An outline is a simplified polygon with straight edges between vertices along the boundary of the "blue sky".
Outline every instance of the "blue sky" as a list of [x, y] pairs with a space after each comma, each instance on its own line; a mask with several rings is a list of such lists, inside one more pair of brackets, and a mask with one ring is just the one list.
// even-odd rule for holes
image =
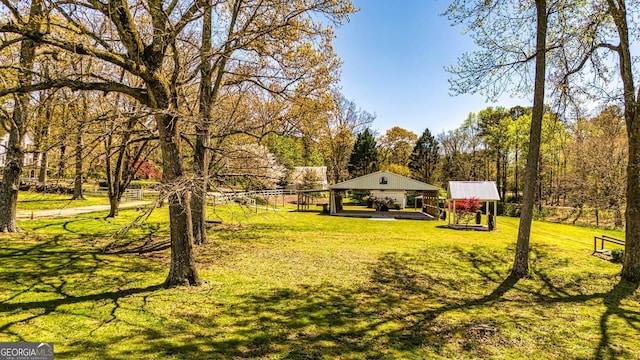
[[457, 58], [467, 51], [473, 51], [475, 47], [470, 37], [461, 34], [462, 27], [452, 27], [446, 17], [440, 16], [447, 8], [449, 1], [441, 0], [352, 0], [361, 11], [351, 16], [351, 21], [336, 30], [335, 49], [343, 61], [341, 80], [342, 93], [364, 110], [378, 115], [372, 127], [381, 135], [389, 128], [398, 125], [419, 135], [428, 127], [434, 135], [444, 131], [457, 128], [470, 112], [477, 112], [488, 106], [502, 106], [527, 105], [527, 99], [514, 99], [507, 95], [503, 96], [498, 103], [486, 102], [482, 95], [450, 96], [448, 79], [450, 75], [444, 70], [445, 66], [455, 64]]

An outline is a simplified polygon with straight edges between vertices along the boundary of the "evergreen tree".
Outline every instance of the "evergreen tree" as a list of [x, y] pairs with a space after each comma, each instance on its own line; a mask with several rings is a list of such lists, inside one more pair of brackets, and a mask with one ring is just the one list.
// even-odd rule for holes
[[352, 177], [356, 177], [365, 175], [379, 170], [379, 154], [376, 140], [371, 132], [368, 128], [358, 135], [350, 157], [349, 166], [349, 172]]
[[439, 144], [428, 128], [426, 128], [416, 143], [409, 159], [409, 167], [412, 173], [415, 178], [425, 182], [430, 182], [432, 179], [434, 171], [439, 159]]

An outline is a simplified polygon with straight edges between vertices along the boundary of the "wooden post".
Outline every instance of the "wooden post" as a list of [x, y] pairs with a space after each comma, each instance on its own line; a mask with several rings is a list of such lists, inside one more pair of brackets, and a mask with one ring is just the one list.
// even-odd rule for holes
[[494, 201], [494, 230], [498, 229], [497, 228], [497, 201]]
[[489, 214], [490, 216], [489, 207], [489, 201], [485, 201], [485, 205], [486, 221], [488, 227], [489, 221]]

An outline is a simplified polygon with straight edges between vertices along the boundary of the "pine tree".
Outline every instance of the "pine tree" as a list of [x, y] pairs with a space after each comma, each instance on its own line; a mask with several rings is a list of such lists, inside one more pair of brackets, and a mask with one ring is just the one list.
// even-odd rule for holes
[[365, 175], [379, 170], [379, 154], [376, 140], [371, 132], [368, 128], [358, 135], [350, 157], [349, 166], [349, 172], [352, 177], [356, 177]]
[[428, 128], [426, 128], [420, 137], [417, 142], [410, 157], [409, 167], [412, 172], [414, 177], [425, 182], [431, 182], [435, 167], [439, 159], [439, 144]]

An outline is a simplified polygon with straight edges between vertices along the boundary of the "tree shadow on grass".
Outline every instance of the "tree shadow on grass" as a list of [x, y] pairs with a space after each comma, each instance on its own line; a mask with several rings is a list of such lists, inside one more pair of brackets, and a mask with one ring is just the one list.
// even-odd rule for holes
[[39, 238], [18, 242], [2, 239], [0, 250], [1, 265], [0, 270], [0, 283], [4, 284], [0, 291], [0, 333], [13, 335], [19, 339], [24, 340], [20, 334], [12, 329], [40, 318], [45, 318], [52, 314], [64, 312], [61, 308], [83, 303], [89, 304], [101, 300], [112, 301], [116, 306], [120, 298], [146, 292], [152, 292], [160, 288], [160, 285], [137, 288], [128, 286], [129, 281], [137, 279], [143, 274], [158, 268], [133, 258], [125, 259], [108, 256], [89, 246], [73, 250], [64, 236], [59, 235], [43, 239]]
[[[43, 285], [55, 298], [21, 300], [20, 295], [0, 300], [0, 318], [23, 310], [26, 316], [0, 325], [0, 332], [20, 337], [15, 325], [62, 312], [70, 306], [80, 307], [97, 302], [106, 303], [108, 314], [89, 319], [91, 330], [75, 336], [59, 356], [68, 358], [97, 357], [105, 359], [132, 358], [172, 358], [181, 359], [204, 358], [349, 358], [456, 357], [487, 358], [520, 345], [504, 329], [518, 325], [527, 320], [509, 313], [515, 307], [543, 307], [547, 304], [574, 304], [602, 300], [607, 308], [599, 318], [600, 344], [593, 344], [594, 358], [634, 356], [611, 345], [615, 338], [610, 333], [610, 319], [615, 316], [624, 319], [630, 328], [638, 332], [640, 315], [637, 310], [627, 308], [624, 302], [636, 292], [638, 286], [621, 282], [608, 291], [590, 292], [569, 286], [541, 271], [525, 284], [507, 274], [508, 264], [504, 257], [479, 248], [448, 248], [447, 253], [458, 262], [436, 263], [433, 252], [383, 254], [365, 270], [369, 277], [360, 284], [349, 288], [328, 283], [271, 288], [237, 293], [229, 297], [218, 296], [217, 288], [195, 300], [182, 301], [182, 295], [195, 296], [187, 289], [178, 289], [179, 293], [161, 292], [161, 285], [126, 287], [126, 283], [105, 280], [98, 270], [116, 265], [119, 274], [157, 269], [136, 269], [144, 263], [118, 263], [98, 252], [56, 253], [40, 243], [13, 253], [12, 260], [39, 255], [44, 269], [28, 269], [24, 276], [14, 272], [10, 276], [21, 276], [28, 293]], [[101, 280], [98, 292], [91, 287], [71, 292], [64, 276], [82, 272]], [[163, 301], [182, 311], [164, 315], [163, 309], [147, 303], [147, 298], [158, 293]], [[132, 309], [150, 321], [137, 321], [120, 315]], [[200, 308], [213, 302], [220, 314], [208, 314]], [[554, 259], [537, 254], [537, 259], [544, 259], [544, 266], [552, 268]], [[531, 314], [539, 324], [552, 314]], [[134, 346], [114, 349], [114, 344], [137, 342]], [[46, 280], [58, 275], [60, 282], [46, 285]], [[534, 337], [523, 330], [523, 337]], [[58, 249], [58, 245], [51, 243], [49, 247]]]
[[604, 303], [606, 307], [605, 312], [600, 316], [599, 326], [601, 337], [596, 350], [594, 354], [594, 358], [599, 359], [609, 358], [614, 359], [619, 358], [626, 355], [622, 350], [616, 349], [610, 335], [610, 321], [611, 317], [616, 316], [625, 321], [629, 327], [640, 333], [640, 312], [626, 309], [622, 306], [622, 302], [634, 294], [638, 288], [638, 284], [628, 282], [621, 280], [614, 288], [603, 296]]
[[[530, 334], [502, 334], [503, 329], [526, 324], [529, 315], [538, 327], [547, 327], [545, 321], [555, 316], [551, 309], [530, 315], [510, 314], [506, 307], [525, 309], [532, 307], [545, 308], [546, 304], [581, 304], [588, 301], [603, 301], [607, 308], [600, 318], [601, 340], [599, 344], [579, 344], [585, 348], [593, 348], [596, 358], [633, 356], [627, 343], [626, 348], [613, 350], [610, 344], [608, 318], [614, 315], [624, 317], [631, 329], [638, 331], [639, 312], [620, 308], [621, 301], [635, 294], [637, 285], [621, 282], [608, 291], [589, 293], [562, 289], [550, 282], [544, 273], [540, 271], [541, 288], [530, 287], [532, 281], [539, 285], [538, 279], [528, 280], [527, 285], [519, 285], [519, 279], [505, 275], [503, 259], [482, 256], [456, 248], [455, 254], [463, 261], [473, 263], [472, 268], [466, 273], [459, 273], [459, 277], [479, 279], [470, 281], [488, 285], [480, 289], [465, 291], [464, 285], [452, 295], [448, 289], [450, 279], [412, 266], [428, 257], [410, 258], [401, 254], [386, 254], [370, 267], [370, 282], [358, 288], [346, 289], [327, 284], [294, 288], [274, 289], [245, 297], [245, 301], [228, 310], [229, 315], [239, 320], [224, 332], [213, 331], [208, 336], [211, 353], [224, 357], [245, 358], [279, 356], [290, 358], [347, 357], [384, 358], [413, 354], [448, 357], [463, 353], [471, 357], [492, 357], [508, 349], [520, 347], [519, 336], [530, 337], [535, 344], [535, 330]], [[210, 330], [221, 325], [206, 317], [193, 320]], [[566, 351], [560, 342], [548, 354], [560, 356]], [[181, 353], [176, 348], [170, 354]], [[493, 289], [485, 294], [483, 289]]]

